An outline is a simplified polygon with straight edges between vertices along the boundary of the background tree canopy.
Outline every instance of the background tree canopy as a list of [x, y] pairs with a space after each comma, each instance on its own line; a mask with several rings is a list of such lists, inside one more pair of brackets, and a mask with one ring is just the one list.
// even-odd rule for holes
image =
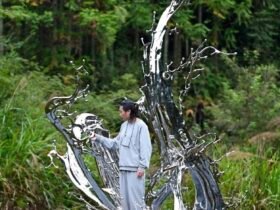
[[[91, 85], [92, 92], [87, 103], [76, 105], [79, 112], [92, 112], [104, 119], [104, 123], [113, 135], [118, 132], [120, 121], [117, 111], [117, 102], [123, 95], [136, 100], [140, 95], [138, 89], [143, 82], [141, 65], [142, 55], [141, 36], [147, 42], [149, 37], [146, 31], [151, 27], [154, 10], [157, 20], [169, 1], [153, 0], [130, 1], [116, 0], [0, 0], [0, 163], [0, 209], [84, 209], [83, 203], [67, 192], [79, 193], [68, 180], [62, 168], [44, 168], [49, 164], [48, 153], [52, 148], [52, 140], [56, 138], [58, 151], [64, 153], [64, 141], [46, 119], [44, 115], [44, 105], [51, 97], [70, 94], [74, 87], [73, 69], [69, 63], [70, 59], [79, 64], [83, 58], [87, 61], [87, 68], [90, 74], [86, 79]], [[173, 62], [174, 66], [178, 65], [182, 57], [188, 57], [191, 48], [198, 46], [201, 41], [207, 38], [209, 44], [228, 52], [238, 51], [238, 55], [234, 57], [214, 57], [201, 64], [206, 70], [199, 79], [195, 81], [185, 102], [186, 116], [190, 130], [197, 133], [201, 130], [192, 117], [199, 102], [204, 103], [205, 123], [205, 132], [217, 132], [224, 141], [210, 152], [216, 158], [228, 151], [232, 151], [220, 164], [225, 173], [221, 180], [222, 193], [227, 198], [231, 197], [242, 198], [239, 209], [280, 209], [280, 169], [279, 165], [280, 117], [280, 61], [280, 0], [195, 0], [191, 5], [182, 7], [168, 24], [167, 30], [171, 32], [176, 26], [177, 33], [170, 33], [164, 40], [163, 63]], [[182, 89], [183, 81], [178, 77], [173, 90]], [[172, 198], [165, 205], [164, 209], [169, 209]]]

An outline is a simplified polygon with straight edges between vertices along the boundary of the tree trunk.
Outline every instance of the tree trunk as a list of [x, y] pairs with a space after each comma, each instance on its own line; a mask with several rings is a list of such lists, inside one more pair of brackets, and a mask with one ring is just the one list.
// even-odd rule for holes
[[138, 59], [140, 55], [139, 52], [140, 47], [139, 44], [140, 39], [139, 36], [138, 28], [137, 28], [135, 29], [134, 30], [134, 38], [135, 46], [134, 44], [135, 48], [134, 48], [136, 55], [136, 56]]
[[175, 31], [174, 36], [174, 59], [173, 57], [175, 66], [178, 66], [181, 60], [181, 44], [180, 33], [176, 33]]
[[95, 40], [93, 35], [91, 35], [91, 49], [90, 50], [91, 58], [94, 63], [94, 66], [96, 61], [95, 46]]
[[57, 0], [56, 0], [52, 2], [52, 9], [54, 16], [53, 30], [52, 35], [52, 39], [51, 44], [52, 42], [51, 49], [51, 62], [50, 67], [52, 68], [56, 66], [57, 66], [57, 47], [56, 49], [58, 37], [57, 31], [58, 23], [57, 17], [58, 19], [58, 10], [57, 12], [58, 5]]
[[186, 38], [185, 43], [185, 58], [188, 58], [189, 54], [189, 40], [190, 39]]
[[202, 17], [203, 19], [202, 13], [203, 15], [202, 6], [203, 5], [199, 5], [198, 10], [198, 22], [201, 23], [202, 23]]
[[72, 31], [72, 14], [68, 13], [67, 17], [68, 15], [67, 30], [67, 58], [69, 59], [71, 57], [72, 45], [72, 35], [71, 37]]
[[[203, 14], [202, 7], [201, 3], [198, 7], [198, 23], [201, 24], [202, 24]], [[200, 37], [198, 40], [199, 44], [202, 40]]]
[[115, 72], [114, 63], [114, 44], [112, 44], [112, 45], [109, 49], [108, 47], [108, 52], [107, 52], [109, 59], [109, 70], [110, 68], [109, 72], [110, 71], [109, 73], [113, 76], [114, 76], [118, 73]]
[[[0, 56], [3, 55], [4, 51], [4, 50], [3, 39], [2, 41], [3, 37], [3, 19], [4, 18], [0, 17]], [[2, 10], [2, 0], [0, 0], [0, 7]]]

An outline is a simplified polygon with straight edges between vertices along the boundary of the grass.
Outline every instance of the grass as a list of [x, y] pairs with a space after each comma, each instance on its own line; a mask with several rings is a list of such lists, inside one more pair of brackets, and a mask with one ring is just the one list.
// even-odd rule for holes
[[[52, 168], [45, 169], [49, 162], [47, 155], [51, 148], [51, 138], [56, 136], [55, 130], [48, 123], [43, 117], [35, 119], [32, 119], [22, 110], [9, 109], [0, 111], [0, 169], [0, 209], [49, 209], [62, 207], [63, 209], [73, 207], [80, 205], [77, 201], [67, 198], [68, 191], [75, 191], [65, 175], [63, 167], [58, 169]], [[14, 114], [18, 115], [18, 119], [23, 119], [20, 121], [15, 121]]]
[[[220, 184], [222, 193], [228, 202], [232, 202], [239, 203], [237, 209], [241, 209], [248, 210], [252, 209], [275, 210], [280, 208], [280, 184], [279, 179], [280, 175], [279, 152], [277, 152], [271, 157], [260, 156], [252, 153], [239, 151], [237, 146], [235, 149], [235, 154], [222, 159], [220, 163], [220, 168], [225, 172], [220, 180]], [[217, 148], [215, 156], [220, 156], [225, 153], [225, 151]]]

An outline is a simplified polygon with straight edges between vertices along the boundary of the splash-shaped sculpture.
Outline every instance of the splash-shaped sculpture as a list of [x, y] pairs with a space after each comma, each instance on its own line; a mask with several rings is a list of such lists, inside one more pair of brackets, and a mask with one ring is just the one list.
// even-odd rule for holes
[[[142, 116], [149, 125], [160, 145], [161, 164], [155, 173], [150, 176], [149, 183], [146, 192], [146, 202], [150, 209], [159, 209], [168, 196], [173, 194], [174, 200], [174, 210], [188, 209], [188, 205], [183, 202], [182, 189], [182, 182], [183, 174], [187, 172], [191, 175], [196, 192], [193, 209], [226, 209], [217, 181], [219, 176], [216, 162], [206, 155], [204, 151], [210, 145], [220, 141], [215, 138], [211, 142], [206, 144], [203, 137], [196, 137], [190, 134], [185, 124], [182, 112], [183, 107], [182, 102], [190, 87], [192, 80], [197, 78], [203, 69], [196, 67], [197, 62], [211, 55], [223, 53], [212, 46], [204, 46], [205, 41], [195, 50], [191, 51], [189, 58], [183, 59], [177, 68], [171, 69], [171, 63], [165, 66], [162, 63], [161, 56], [163, 39], [165, 35], [167, 22], [183, 3], [189, 3], [185, 0], [172, 0], [161, 16], [156, 25], [155, 17], [150, 31], [151, 41], [146, 44], [142, 38], [144, 49], [142, 66], [145, 84], [140, 89], [142, 96], [137, 102]], [[109, 137], [109, 132], [104, 128], [100, 119], [95, 114], [84, 113], [77, 115], [69, 112], [69, 108], [78, 98], [85, 97], [89, 87], [83, 88], [79, 78], [77, 77], [78, 85], [76, 91], [70, 97], [57, 97], [50, 100], [46, 106], [46, 114], [51, 122], [65, 138], [67, 142], [67, 153], [63, 156], [59, 156], [55, 149], [48, 154], [51, 158], [55, 155], [63, 161], [68, 175], [72, 182], [85, 194], [101, 208], [108, 209], [120, 209], [120, 203], [118, 177], [118, 153], [107, 149], [98, 144], [91, 145], [88, 136], [93, 131]], [[91, 154], [96, 160], [100, 176], [106, 188], [102, 189], [93, 178], [83, 159], [83, 154]], [[172, 84], [175, 74], [181, 74], [185, 81], [185, 88], [180, 92], [177, 106], [172, 92]], [[76, 68], [78, 74], [85, 69], [81, 66]], [[95, 207], [84, 200], [88, 208], [95, 209]], [[62, 119], [70, 119], [67, 125], [62, 124]]]

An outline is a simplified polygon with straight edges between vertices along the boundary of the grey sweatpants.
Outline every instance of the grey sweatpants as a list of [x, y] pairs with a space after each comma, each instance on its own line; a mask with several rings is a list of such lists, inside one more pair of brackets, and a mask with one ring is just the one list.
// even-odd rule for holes
[[137, 177], [137, 175], [135, 171], [120, 171], [120, 189], [121, 201], [122, 209], [125, 210], [141, 210], [145, 209], [145, 203], [144, 199], [145, 195], [145, 174], [141, 177]]

